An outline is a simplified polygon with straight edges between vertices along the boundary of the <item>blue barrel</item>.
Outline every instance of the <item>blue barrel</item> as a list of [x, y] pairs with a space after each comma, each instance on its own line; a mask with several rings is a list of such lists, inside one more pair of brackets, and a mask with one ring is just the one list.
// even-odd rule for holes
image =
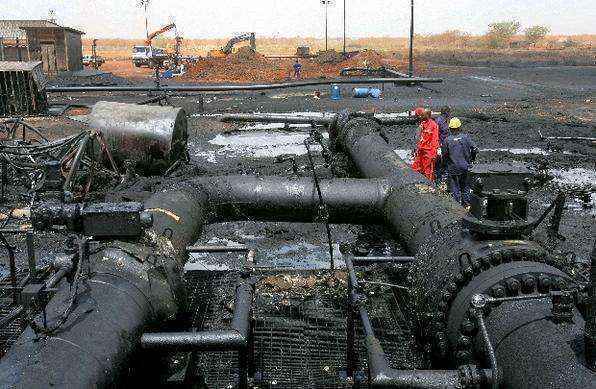
[[356, 98], [366, 98], [371, 97], [376, 98], [380, 98], [380, 97], [382, 93], [381, 89], [377, 88], [367, 87], [357, 87], [353, 89], [353, 96]]
[[356, 98], [365, 98], [369, 97], [369, 89], [371, 88], [365, 87], [355, 87], [357, 88], [353, 88], [353, 97]]
[[332, 85], [331, 88], [331, 99], [334, 100], [340, 100], [341, 98], [341, 91], [339, 85]]

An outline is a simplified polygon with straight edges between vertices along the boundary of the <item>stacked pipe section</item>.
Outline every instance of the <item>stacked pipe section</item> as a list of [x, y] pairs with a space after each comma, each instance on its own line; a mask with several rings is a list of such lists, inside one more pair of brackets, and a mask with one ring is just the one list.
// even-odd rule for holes
[[[474, 296], [485, 295], [493, 298], [526, 296], [570, 289], [574, 286], [567, 274], [556, 267], [558, 260], [534, 242], [518, 238], [506, 240], [486, 240], [472, 235], [462, 228], [462, 220], [467, 211], [445, 194], [439, 193], [433, 183], [411, 169], [379, 134], [381, 129], [378, 124], [365, 118], [353, 118], [344, 113], [332, 138], [338, 148], [350, 155], [360, 174], [367, 178], [387, 178], [391, 187], [383, 212], [385, 221], [411, 254], [417, 256], [409, 273], [412, 315], [417, 319], [420, 338], [431, 348], [438, 364], [459, 366], [483, 360], [489, 365], [489, 358], [471, 302]], [[569, 312], [563, 320], [552, 320], [556, 310], [550, 298], [503, 302], [486, 311], [486, 328], [495, 353], [504, 386], [514, 388], [538, 387], [543, 388], [584, 388], [593, 385], [594, 375], [585, 366], [582, 347], [573, 347], [570, 340], [583, 340], [584, 320], [572, 304], [564, 297], [560, 308]]]

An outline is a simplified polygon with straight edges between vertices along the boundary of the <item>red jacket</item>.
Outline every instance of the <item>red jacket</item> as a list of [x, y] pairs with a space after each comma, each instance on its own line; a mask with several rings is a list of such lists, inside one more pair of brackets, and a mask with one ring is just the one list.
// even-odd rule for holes
[[420, 138], [417, 147], [417, 151], [422, 151], [430, 157], [434, 159], [437, 155], [437, 151], [440, 146], [439, 128], [436, 122], [432, 119], [427, 119], [422, 122], [420, 126], [421, 128]]

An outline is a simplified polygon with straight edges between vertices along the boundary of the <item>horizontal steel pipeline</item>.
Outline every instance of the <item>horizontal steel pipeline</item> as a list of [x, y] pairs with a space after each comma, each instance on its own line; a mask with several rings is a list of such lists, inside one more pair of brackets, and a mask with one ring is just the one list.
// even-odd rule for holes
[[[326, 126], [337, 124], [338, 114], [334, 113], [323, 116], [307, 115], [286, 115], [270, 113], [235, 113], [233, 114], [225, 114], [221, 116], [219, 120], [223, 122], [274, 123], [299, 124], [310, 124]], [[398, 125], [415, 124], [417, 119], [409, 116], [391, 116], [380, 114], [375, 114], [370, 116], [380, 124], [387, 125]]]
[[437, 78], [379, 78], [329, 79], [267, 84], [229, 85], [204, 85], [200, 84], [190, 85], [143, 86], [96, 86], [92, 87], [78, 86], [65, 87], [57, 86], [51, 86], [46, 88], [46, 92], [52, 93], [99, 92], [214, 92], [237, 91], [256, 91], [282, 89], [290, 88], [338, 84], [375, 84], [390, 83], [402, 85], [413, 85], [427, 83], [440, 83], [444, 80]]
[[[313, 222], [320, 214], [319, 200], [314, 181], [309, 178], [292, 179], [272, 176], [268, 177], [248, 176], [236, 175], [238, 176], [203, 177], [192, 180], [191, 184], [196, 187], [206, 196], [204, 206], [210, 210], [209, 221], [213, 222], [252, 219], [262, 221]], [[329, 216], [329, 223], [368, 223], [375, 224], [382, 221], [383, 207], [390, 188], [388, 181], [381, 179], [338, 179], [320, 180], [321, 195]]]

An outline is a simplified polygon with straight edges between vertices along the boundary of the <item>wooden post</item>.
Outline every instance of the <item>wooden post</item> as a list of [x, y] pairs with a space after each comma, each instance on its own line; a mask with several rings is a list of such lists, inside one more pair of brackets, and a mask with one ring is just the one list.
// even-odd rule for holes
[[17, 61], [21, 61], [22, 59], [21, 57], [20, 42], [19, 38], [16, 38], [16, 42], [15, 44], [16, 48], [16, 52], [17, 56], [16, 57]]
[[64, 37], [65, 54], [66, 70], [69, 71], [70, 69], [70, 68], [68, 49], [67, 30], [62, 30]]

